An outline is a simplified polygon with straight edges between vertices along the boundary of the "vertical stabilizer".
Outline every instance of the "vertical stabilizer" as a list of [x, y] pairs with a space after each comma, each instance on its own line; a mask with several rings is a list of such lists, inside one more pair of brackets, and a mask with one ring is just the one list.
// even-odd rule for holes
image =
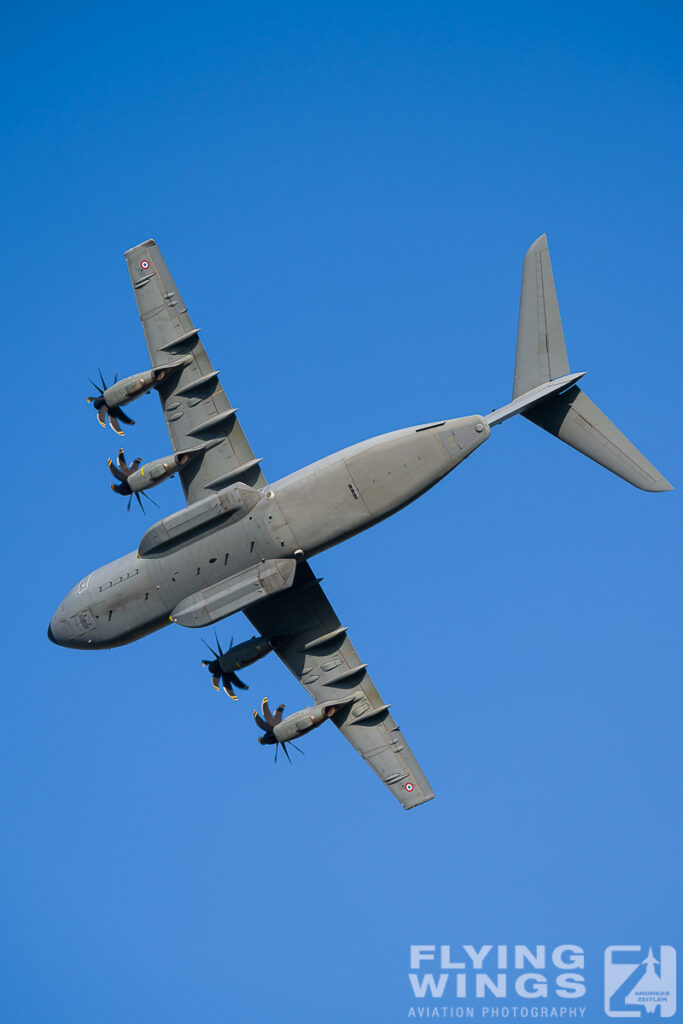
[[513, 390], [513, 399], [518, 397], [551, 380], [562, 377], [570, 372], [546, 235], [542, 234], [532, 245], [526, 254], [523, 266]]

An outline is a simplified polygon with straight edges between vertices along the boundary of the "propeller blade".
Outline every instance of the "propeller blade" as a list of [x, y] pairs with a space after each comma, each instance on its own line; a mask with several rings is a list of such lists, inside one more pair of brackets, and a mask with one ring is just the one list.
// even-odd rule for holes
[[267, 698], [263, 698], [262, 703], [261, 711], [262, 715], [265, 719], [268, 725], [268, 730], [272, 731], [274, 724], [274, 719], [272, 714], [269, 708]]
[[301, 754], [305, 756], [305, 751], [304, 751], [290, 740], [289, 742], [291, 746]]
[[248, 685], [242, 682], [239, 678], [235, 673], [231, 673], [229, 678], [232, 684], [240, 689], [245, 690], [249, 689]]
[[115, 411], [117, 418], [121, 420], [124, 424], [129, 425], [134, 425], [135, 421], [131, 418], [118, 406]]
[[133, 496], [132, 491], [131, 493], [127, 507], [127, 511], [130, 512], [131, 508], [131, 505]]
[[[268, 732], [268, 726], [266, 722], [259, 715], [255, 709], [253, 712], [254, 719], [258, 727], [264, 731], [264, 732]], [[259, 736], [259, 741], [262, 742], [263, 738]]]
[[106, 425], [107, 408], [104, 404], [98, 409], [97, 419], [99, 424], [104, 428]]
[[144, 492], [141, 492], [143, 498], [159, 508], [159, 507], [158, 503], [147, 494], [143, 491]]
[[215, 675], [211, 677], [211, 682], [216, 692], [219, 692], [220, 677]]
[[[202, 636], [202, 641], [208, 649], [215, 659], [219, 657], [218, 656], [216, 652], [208, 645], [207, 641]], [[202, 661], [202, 665], [205, 665], [209, 663], [203, 662]]]
[[236, 701], [238, 699], [234, 693], [230, 684], [229, 678], [223, 675], [222, 680], [223, 691], [232, 699]]
[[130, 465], [128, 468], [129, 472], [132, 473], [138, 469], [142, 463], [142, 458], [136, 458]]
[[276, 710], [274, 717], [274, 725], [278, 725], [282, 721], [284, 706], [282, 703]]
[[113, 382], [115, 384], [118, 380], [118, 372], [116, 372], [115, 375]]
[[[104, 394], [102, 388], [97, 384], [89, 377], [87, 377], [87, 379], [99, 393], [100, 395]], [[92, 399], [88, 399], [89, 401]]]
[[124, 433], [120, 427], [118, 421], [111, 410], [109, 413], [109, 424], [112, 429], [116, 433], [120, 436], [124, 436]]
[[108, 464], [110, 471], [114, 477], [122, 483], [126, 482], [127, 475], [118, 468], [114, 464], [111, 459], [108, 459]]
[[134, 492], [135, 498], [136, 498], [139, 505], [145, 515], [146, 515], [146, 512], [143, 505], [141, 500], [140, 495], [138, 492]]
[[110, 485], [112, 490], [124, 496], [128, 495], [130, 493], [130, 490], [125, 483], [115, 484]]
[[120, 448], [116, 458], [117, 465], [123, 472], [127, 472], [129, 469], [125, 458], [124, 449]]
[[218, 638], [216, 629], [214, 627], [214, 631], [215, 641], [219, 652], [219, 656], [222, 656], [224, 652], [223, 651], [220, 644], [219, 638]]
[[289, 753], [287, 749], [287, 745], [286, 743], [282, 743], [283, 752], [284, 752], [287, 759], [291, 766], [292, 762]]
[[107, 386], [105, 381], [103, 377], [101, 369], [98, 366], [98, 371], [102, 385], [103, 390], [106, 390]]

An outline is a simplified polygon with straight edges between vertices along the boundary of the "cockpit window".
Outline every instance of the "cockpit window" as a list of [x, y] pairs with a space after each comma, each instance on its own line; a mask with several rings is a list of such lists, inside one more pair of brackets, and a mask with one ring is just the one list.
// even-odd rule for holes
[[77, 590], [78, 594], [82, 594], [87, 590], [90, 578], [90, 575], [86, 576], [78, 585]]

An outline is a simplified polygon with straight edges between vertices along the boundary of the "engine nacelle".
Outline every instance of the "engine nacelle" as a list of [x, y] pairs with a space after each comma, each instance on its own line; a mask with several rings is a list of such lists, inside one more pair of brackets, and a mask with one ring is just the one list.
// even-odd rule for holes
[[273, 728], [273, 735], [278, 742], [283, 743], [294, 740], [318, 727], [335, 714], [341, 705], [348, 701], [332, 702], [312, 706], [298, 711], [287, 717]]
[[255, 636], [250, 639], [234, 646], [222, 654], [218, 660], [221, 671], [225, 673], [233, 673], [256, 662], [266, 656], [272, 649], [271, 641], [261, 636]]
[[202, 450], [203, 445], [196, 449], [190, 449], [166, 456], [149, 462], [139, 467], [127, 477], [126, 484], [132, 493], [149, 490], [168, 479]]
[[173, 370], [183, 366], [185, 362], [176, 362], [163, 365], [126, 378], [119, 381], [104, 390], [101, 396], [108, 409], [120, 408], [145, 394], [155, 387]]

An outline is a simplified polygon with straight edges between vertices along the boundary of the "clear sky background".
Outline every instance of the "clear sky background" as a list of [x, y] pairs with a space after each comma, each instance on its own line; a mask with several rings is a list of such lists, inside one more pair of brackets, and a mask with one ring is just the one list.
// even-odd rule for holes
[[[681, 892], [681, 315], [681, 13], [679, 4], [256, 3], [10, 5], [3, 15], [2, 99], [4, 536], [0, 1013], [6, 1022], [391, 1022], [405, 1019], [412, 1000], [407, 978], [410, 943], [577, 943], [587, 949], [590, 1021], [602, 1020], [602, 949], [612, 943], [683, 944]], [[199, 632], [172, 627], [125, 649], [93, 653], [57, 649], [46, 640], [47, 621], [65, 592], [92, 568], [136, 547], [148, 520], [110, 491], [106, 462], [119, 440], [96, 425], [85, 374], [134, 373], [149, 364], [122, 253], [151, 235], [156, 238], [270, 481], [362, 438], [407, 425], [488, 410], [510, 399], [522, 255], [543, 230], [548, 233], [572, 370], [588, 370], [584, 388], [675, 485], [673, 494], [642, 494], [521, 419], [497, 427], [485, 448], [425, 497], [387, 523], [314, 561], [327, 591], [438, 795], [431, 804], [406, 814], [331, 726], [309, 736], [292, 768], [259, 746], [250, 712], [264, 694], [295, 711], [307, 697], [274, 657], [245, 673], [250, 689], [235, 706], [211, 688]], [[135, 405], [125, 451], [151, 459], [170, 447], [155, 396]], [[182, 504], [175, 480], [154, 493], [166, 515]], [[247, 638], [250, 626], [239, 616], [219, 626], [222, 640]]]

